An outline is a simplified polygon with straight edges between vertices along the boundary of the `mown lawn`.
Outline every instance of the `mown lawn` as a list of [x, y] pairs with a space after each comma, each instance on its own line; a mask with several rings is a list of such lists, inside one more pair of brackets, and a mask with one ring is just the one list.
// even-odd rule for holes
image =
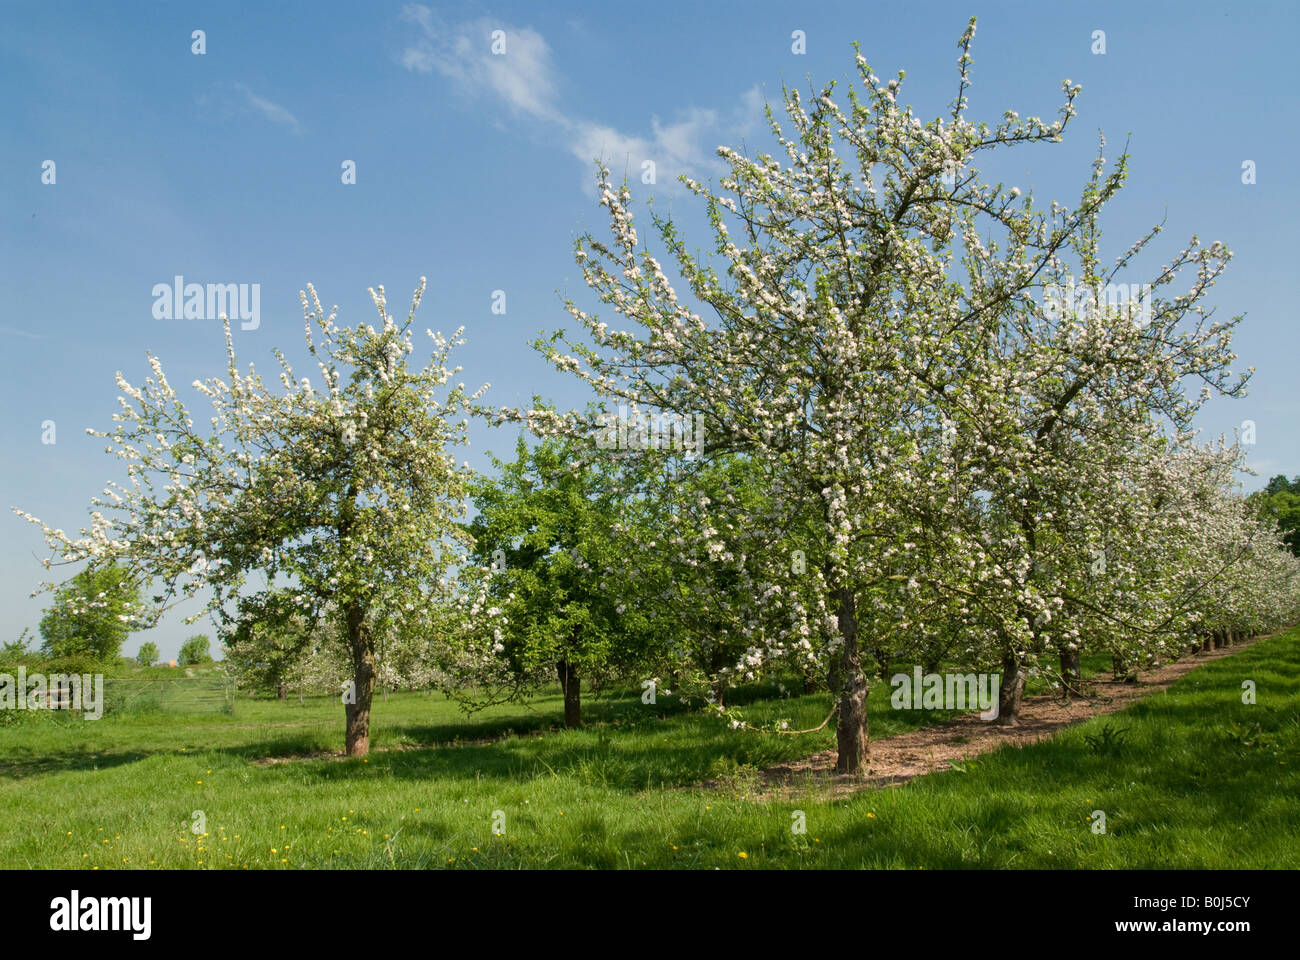
[[[291, 758], [339, 747], [343, 713], [336, 701], [238, 701], [233, 716], [124, 715], [91, 722], [47, 715], [0, 729], [0, 867], [169, 868], [314, 868], [637, 867], [668, 868], [1237, 867], [1298, 868], [1300, 856], [1300, 628], [1199, 668], [1172, 687], [1121, 712], [1069, 729], [1048, 743], [985, 755], [957, 770], [836, 801], [817, 788], [787, 800], [756, 801], [751, 791], [758, 768], [832, 746], [830, 731], [799, 737], [731, 731], [719, 718], [674, 708], [671, 699], [646, 707], [634, 694], [585, 705], [586, 730], [556, 729], [562, 703], [552, 695], [467, 716], [441, 697], [407, 693], [376, 701], [372, 755], [365, 761]], [[746, 703], [747, 719], [789, 719], [791, 728], [815, 727], [826, 715], [824, 695]], [[890, 710], [888, 685], [876, 683], [870, 700], [873, 736], [886, 736], [922, 722], [922, 714]], [[1240, 702], [1245, 679], [1256, 683], [1258, 704]], [[1088, 817], [1104, 810], [1107, 833], [1094, 834]], [[207, 836], [189, 829], [201, 810]], [[718, 789], [697, 788], [705, 778], [722, 783]]]

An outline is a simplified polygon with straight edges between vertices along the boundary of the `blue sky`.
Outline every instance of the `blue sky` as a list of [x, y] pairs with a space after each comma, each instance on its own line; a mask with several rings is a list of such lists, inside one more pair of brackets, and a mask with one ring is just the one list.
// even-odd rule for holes
[[[972, 12], [979, 15], [970, 116], [995, 122], [1005, 109], [1052, 117], [1066, 76], [1084, 87], [1066, 142], [1010, 153], [997, 174], [1046, 201], [1074, 202], [1104, 130], [1112, 157], [1129, 138], [1132, 176], [1105, 221], [1110, 257], [1166, 215], [1153, 263], [1167, 262], [1192, 234], [1227, 243], [1237, 256], [1211, 297], [1223, 315], [1247, 314], [1236, 342], [1242, 365], [1258, 368], [1247, 399], [1211, 402], [1200, 422], [1209, 437], [1255, 422], [1252, 489], [1275, 473], [1300, 474], [1300, 435], [1293, 396], [1300, 341], [1295, 310], [1298, 198], [1292, 44], [1300, 16], [1294, 3], [1217, 4], [821, 3], [489, 4], [65, 4], [9, 2], [0, 9], [0, 218], [0, 451], [5, 550], [0, 553], [0, 638], [34, 627], [48, 598], [27, 596], [44, 575], [40, 532], [7, 511], [14, 504], [66, 530], [80, 528], [88, 500], [122, 472], [85, 427], [108, 428], [116, 405], [115, 370], [137, 383], [147, 374], [146, 349], [159, 355], [173, 384], [222, 370], [221, 326], [215, 321], [154, 319], [152, 287], [182, 274], [189, 282], [260, 284], [261, 326], [234, 332], [240, 357], [267, 370], [272, 346], [295, 352], [303, 327], [298, 292], [309, 280], [346, 323], [373, 316], [366, 288], [383, 282], [393, 303], [406, 299], [422, 274], [430, 279], [419, 326], [467, 329], [464, 380], [493, 383], [488, 400], [511, 405], [537, 392], [573, 406], [586, 398], [525, 344], [541, 330], [566, 326], [562, 293], [584, 294], [570, 253], [575, 234], [606, 229], [591, 184], [595, 154], [638, 179], [643, 158], [656, 161], [657, 185], [632, 184], [637, 197], [672, 198], [689, 237], [704, 243], [695, 204], [673, 180], [677, 173], [717, 177], [717, 144], [764, 146], [763, 101], [779, 105], [781, 84], [851, 79], [854, 39], [880, 77], [907, 69], [905, 99], [927, 116], [943, 112], [955, 93], [956, 42]], [[174, 618], [127, 641], [127, 654], [148, 638], [171, 657], [192, 628]], [[481, 464], [483, 447], [508, 453], [511, 439], [478, 431], [471, 463]], [[491, 32], [505, 30], [506, 56], [491, 55]], [[494, 290], [506, 291], [506, 315], [491, 313]], [[204, 30], [206, 53], [192, 53], [192, 31]], [[356, 164], [356, 184], [341, 183], [343, 162]], [[56, 183], [42, 184], [42, 163], [54, 160]], [[56, 422], [56, 443], [41, 443], [45, 420]], [[1257, 183], [1240, 182], [1246, 160], [1255, 162]], [[1095, 30], [1106, 31], [1106, 53], [1093, 54]], [[806, 54], [791, 51], [796, 29], [806, 34]]]

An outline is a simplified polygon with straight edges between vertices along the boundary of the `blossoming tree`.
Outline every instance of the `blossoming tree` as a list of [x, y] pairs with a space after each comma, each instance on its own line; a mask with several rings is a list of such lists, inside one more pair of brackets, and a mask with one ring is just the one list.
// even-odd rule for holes
[[[1072, 113], [1076, 88], [1067, 86], [1061, 117], [1053, 124], [1009, 115], [993, 130], [964, 118], [973, 22], [963, 38], [959, 89], [949, 119], [924, 123], [899, 101], [902, 77], [883, 84], [858, 55], [865, 99], [852, 90], [847, 114], [834, 100], [829, 84], [806, 109], [797, 90], [786, 90], [785, 107], [797, 133], [790, 139], [767, 111], [787, 164], [762, 154], [753, 160], [725, 147], [717, 152], [731, 167], [719, 196], [691, 179], [686, 185], [705, 199], [730, 284], [685, 247], [671, 219], [654, 221], [694, 296], [717, 315], [711, 324], [681, 301], [657, 260], [639, 247], [626, 186], [616, 192], [604, 167], [600, 172], [601, 203], [610, 209], [614, 243], [582, 238], [577, 251], [587, 282], [603, 300], [647, 332], [614, 331], [572, 303], [568, 306], [595, 344], [568, 342], [575, 356], [562, 355], [559, 339], [549, 347], [556, 363], [583, 376], [601, 395], [708, 419], [708, 453], [743, 452], [761, 464], [793, 530], [812, 509], [820, 522], [805, 544], [803, 567], [769, 554], [762, 597], [788, 614], [790, 630], [754, 638], [749, 664], [765, 656], [804, 657], [821, 665], [838, 700], [838, 770], [858, 774], [866, 758], [866, 678], [859, 635], [876, 637], [917, 627], [903, 610], [919, 608], [915, 531], [950, 508], [935, 478], [952, 472], [921, 454], [947, 427], [928, 416], [932, 387], [917, 372], [943, 376], [954, 338], [1007, 301], [1007, 286], [966, 291], [949, 280], [956, 211], [969, 209], [1022, 239], [1018, 250], [1038, 242], [1045, 260], [1076, 224], [1043, 231], [1007, 191], [954, 172], [985, 150], [1058, 138]], [[850, 170], [840, 156], [841, 144], [856, 156], [858, 171]], [[740, 223], [741, 243], [733, 240], [723, 214]], [[1021, 286], [1032, 283], [1033, 272], [1010, 278]]]
[[[1041, 210], [1017, 188], [983, 181], [974, 163], [993, 150], [1061, 139], [1080, 89], [1066, 80], [1060, 116], [1053, 123], [1007, 111], [995, 127], [966, 117], [974, 19], [961, 39], [957, 95], [947, 116], [924, 122], [900, 101], [903, 76], [883, 83], [858, 54], [862, 90], [849, 90], [847, 110], [826, 85], [806, 107], [797, 89], [784, 91], [792, 136], [767, 111], [783, 160], [718, 148], [729, 168], [718, 193], [689, 178], [682, 182], [704, 200], [726, 281], [709, 258], [689, 252], [673, 220], [651, 214], [657, 232], [708, 320], [682, 299], [633, 226], [630, 192], [599, 167], [600, 203], [610, 211], [612, 243], [581, 237], [575, 251], [589, 288], [636, 327], [620, 331], [568, 302], [586, 337], [555, 336], [539, 344], [557, 366], [581, 376], [602, 398], [707, 420], [706, 458], [740, 453], [759, 465], [779, 509], [763, 516], [768, 542], [791, 546], [783, 531], [800, 531], [801, 564], [780, 548], [763, 553], [753, 595], [773, 616], [740, 618], [747, 635], [746, 672], [778, 658], [819, 666], [838, 700], [838, 771], [861, 773], [867, 753], [865, 652], [945, 647], [954, 624], [962, 630], [966, 660], [1003, 666], [1006, 719], [1013, 723], [1026, 671], [1064, 639], [1049, 623], [1065, 599], [1030, 573], [1049, 550], [1075, 550], [1107, 517], [1092, 506], [1128, 481], [1115, 469], [1139, 427], [1160, 414], [1181, 426], [1196, 407], [1182, 396], [1181, 382], [1199, 376], [1208, 388], [1232, 392], [1227, 343], [1232, 324], [1210, 322], [1197, 303], [1228, 257], [1219, 245], [1188, 248], [1154, 280], [1163, 287], [1185, 266], [1197, 270], [1190, 291], [1159, 301], [1149, 330], [1137, 330], [1124, 303], [1081, 322], [1043, 309], [1043, 293], [1077, 263], [1081, 284], [1101, 283], [1130, 264], [1154, 231], [1104, 271], [1097, 254], [1098, 213], [1124, 180], [1124, 158], [1106, 175], [1101, 157], [1076, 207]], [[703, 531], [756, 521], [738, 515], [695, 527]], [[1074, 511], [1067, 531], [1048, 529], [1063, 510]], [[1070, 474], [1083, 451], [1098, 469]], [[539, 429], [561, 430], [553, 417], [532, 417]], [[1097, 473], [1109, 479], [1095, 494], [1087, 486]], [[711, 506], [718, 515], [733, 508], [724, 500]]]
[[[427, 634], [428, 610], [446, 599], [448, 569], [465, 538], [457, 520], [462, 514], [470, 469], [456, 463], [452, 451], [467, 440], [467, 414], [482, 390], [470, 396], [447, 366], [452, 348], [464, 340], [426, 331], [432, 342], [431, 356], [419, 370], [409, 365], [414, 317], [425, 288], [423, 277], [404, 323], [389, 314], [382, 285], [372, 293], [380, 325], [338, 326], [335, 307], [327, 316], [313, 288], [302, 294], [307, 352], [318, 363], [319, 384], [300, 378], [279, 350], [281, 391], [271, 391], [253, 369], [239, 373], [228, 321], [224, 319], [229, 375], [192, 384], [213, 405], [209, 431], [201, 430], [152, 355], [152, 376], [137, 388], [118, 375], [121, 408], [113, 432], [88, 431], [109, 441], [106, 449], [126, 462], [128, 484], [112, 484], [93, 503], [90, 526], [76, 539], [18, 510], [18, 514], [40, 525], [54, 554], [45, 564], [90, 561], [92, 568], [116, 560], [137, 577], [155, 581], [153, 617], [185, 598], [206, 592], [209, 612], [224, 622], [232, 616], [226, 604], [250, 606], [285, 589], [312, 621], [318, 611], [330, 610], [351, 667], [351, 680], [344, 694], [347, 754], [360, 757], [368, 753], [370, 706], [376, 678], [376, 643], [391, 631]], [[263, 579], [260, 594], [249, 578], [254, 573]]]

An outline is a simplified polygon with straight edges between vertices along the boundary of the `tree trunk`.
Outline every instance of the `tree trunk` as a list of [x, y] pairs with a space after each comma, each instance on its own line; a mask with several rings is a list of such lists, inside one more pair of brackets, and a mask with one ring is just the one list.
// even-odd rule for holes
[[1081, 676], [1080, 651], [1076, 648], [1072, 650], [1067, 648], [1060, 651], [1060, 667], [1062, 686], [1062, 696], [1067, 700], [1081, 692]]
[[725, 705], [724, 701], [727, 688], [726, 678], [720, 672], [722, 667], [726, 665], [725, 657], [720, 647], [715, 645], [710, 648], [707, 661], [709, 682], [715, 704], [720, 707]]
[[564, 722], [566, 728], [577, 728], [581, 726], [580, 679], [575, 668], [565, 660], [558, 660], [557, 665], [557, 673], [564, 697]]
[[358, 606], [353, 605], [346, 609], [348, 642], [351, 654], [354, 674], [353, 702], [345, 702], [346, 722], [346, 755], [354, 757], [365, 757], [369, 751], [369, 720], [376, 675], [373, 657], [364, 631], [364, 611]]
[[285, 683], [282, 680], [277, 686], [277, 698], [282, 701], [287, 699], [287, 691]]
[[836, 675], [836, 689], [839, 696], [839, 715], [837, 725], [837, 773], [859, 776], [865, 774], [869, 758], [869, 738], [866, 705], [868, 690], [868, 680], [861, 663], [861, 655], [858, 643], [855, 599], [851, 590], [842, 588], [836, 591], [840, 632], [844, 642]]
[[996, 721], [1000, 726], [1017, 726], [1019, 712], [1023, 697], [1025, 678], [1018, 657], [1012, 652], [1005, 652], [1002, 661], [1002, 674], [999, 692], [999, 711]]
[[1137, 674], [1125, 660], [1120, 655], [1113, 655], [1112, 659], [1113, 671], [1113, 678], [1118, 681], [1131, 682], [1137, 682]]

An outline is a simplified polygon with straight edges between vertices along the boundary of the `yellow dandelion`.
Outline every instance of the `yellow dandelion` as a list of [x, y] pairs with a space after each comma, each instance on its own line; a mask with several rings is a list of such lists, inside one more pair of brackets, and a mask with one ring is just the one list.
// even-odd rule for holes
[[738, 853], [738, 857], [741, 859], [747, 859], [747, 853], [743, 851], [742, 851]]

